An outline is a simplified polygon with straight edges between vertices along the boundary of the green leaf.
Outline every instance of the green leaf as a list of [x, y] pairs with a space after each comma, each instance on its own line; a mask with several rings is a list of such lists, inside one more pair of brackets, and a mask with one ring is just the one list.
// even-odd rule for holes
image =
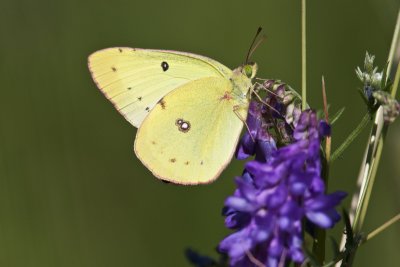
[[305, 231], [304, 234], [304, 238], [303, 245], [307, 250], [311, 251], [312, 250], [313, 242], [314, 244], [314, 239], [309, 233]]
[[384, 88], [382, 88], [383, 91], [390, 92], [393, 84], [394, 83], [390, 80], [388, 80]]
[[335, 258], [336, 259], [340, 253], [339, 245], [338, 244], [336, 240], [331, 236], [329, 237], [331, 244], [333, 258]]
[[332, 261], [322, 266], [323, 267], [330, 267], [334, 266], [337, 262], [338, 261]]
[[387, 82], [387, 72], [389, 64], [389, 61], [387, 61], [383, 70], [382, 73], [381, 86], [379, 87], [383, 89], [381, 90], [386, 90], [383, 88], [386, 88]]
[[340, 109], [334, 114], [330, 120], [330, 124], [333, 125], [341, 116], [345, 110], [345, 107], [343, 107]]
[[317, 258], [311, 251], [304, 247], [303, 246], [303, 251], [304, 251], [312, 267], [321, 267], [322, 265], [317, 259]]
[[370, 116], [369, 113], [366, 113], [361, 121], [358, 125], [349, 135], [346, 139], [332, 154], [331, 159], [331, 163], [336, 160], [355, 139], [362, 131], [368, 124], [370, 120]]
[[364, 243], [368, 241], [372, 238], [376, 236], [381, 233], [389, 227], [397, 222], [399, 222], [400, 220], [400, 213], [398, 214], [386, 222], [370, 233], [361, 241]]

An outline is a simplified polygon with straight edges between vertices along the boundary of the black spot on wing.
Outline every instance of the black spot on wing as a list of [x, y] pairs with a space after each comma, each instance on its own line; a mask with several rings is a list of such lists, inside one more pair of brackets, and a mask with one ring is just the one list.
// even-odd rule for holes
[[114, 73], [115, 72], [118, 70], [113, 66], [112, 65], [111, 69]]
[[124, 51], [120, 48], [118, 48], [118, 51], [121, 53]]
[[161, 66], [164, 72], [168, 70], [169, 68], [169, 64], [165, 61], [164, 60], [161, 64]]

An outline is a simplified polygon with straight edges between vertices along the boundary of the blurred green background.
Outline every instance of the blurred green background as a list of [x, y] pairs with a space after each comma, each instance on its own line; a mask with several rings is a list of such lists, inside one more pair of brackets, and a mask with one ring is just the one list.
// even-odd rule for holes
[[[88, 54], [103, 48], [117, 46], [170, 49], [193, 52], [211, 57], [234, 69], [242, 62], [256, 28], [263, 25], [268, 38], [252, 57], [260, 65], [259, 77], [281, 79], [298, 89], [301, 83], [300, 30], [300, 1], [287, 0], [273, 1], [200, 1], [70, 0], [58, 1], [2, 0], [0, 4], [0, 225], [0, 266], [20, 267], [71, 266], [151, 266], [188, 266], [183, 255], [183, 249], [189, 246], [214, 256], [214, 248], [227, 233], [220, 214], [224, 199], [234, 188], [233, 177], [241, 173], [242, 163], [235, 160], [216, 182], [208, 186], [185, 187], [160, 183], [135, 157], [132, 148], [136, 130], [117, 113], [92, 82], [86, 63]], [[308, 0], [308, 101], [316, 108], [322, 108], [320, 77], [325, 75], [332, 113], [345, 105], [346, 111], [333, 130], [333, 146], [338, 145], [362, 118], [365, 108], [355, 89], [360, 86], [353, 69], [363, 63], [365, 49], [375, 54], [381, 67], [386, 61], [399, 4], [399, 0]], [[365, 230], [370, 231], [400, 211], [400, 170], [400, 119], [390, 130], [368, 214]], [[355, 266], [400, 266], [400, 227], [398, 223], [362, 247], [356, 259]], [[331, 189], [353, 190], [368, 132], [365, 132], [334, 165], [330, 184]], [[331, 234], [339, 237], [342, 229], [340, 224]]]

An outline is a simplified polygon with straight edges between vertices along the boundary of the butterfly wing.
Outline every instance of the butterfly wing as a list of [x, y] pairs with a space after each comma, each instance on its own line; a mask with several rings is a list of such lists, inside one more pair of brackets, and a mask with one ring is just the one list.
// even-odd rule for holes
[[160, 99], [171, 91], [191, 81], [206, 77], [229, 77], [233, 71], [223, 65], [209, 58], [194, 54], [175, 51], [159, 50], [154, 50], [120, 47], [99, 50], [88, 57], [88, 65], [93, 78], [99, 88], [114, 105], [119, 112], [135, 127], [139, 127], [144, 119]]
[[137, 133], [135, 144], [135, 153], [142, 162], [153, 174], [161, 179], [180, 184], [195, 184], [208, 183], [216, 179], [232, 158], [243, 124], [233, 110], [240, 105], [240, 116], [246, 118], [248, 103], [246, 99], [236, 99], [232, 93], [232, 83], [227, 79], [219, 77], [209, 77], [200, 79], [184, 84], [161, 99], [143, 122]]

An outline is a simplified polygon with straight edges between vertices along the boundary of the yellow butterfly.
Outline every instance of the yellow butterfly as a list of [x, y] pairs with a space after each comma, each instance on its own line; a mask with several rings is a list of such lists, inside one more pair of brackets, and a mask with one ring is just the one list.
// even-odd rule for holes
[[257, 70], [257, 65], [248, 63], [233, 70], [212, 59], [202, 56], [184, 52], [120, 47], [97, 51], [89, 56], [88, 65], [93, 78], [98, 87], [124, 117], [134, 126], [138, 128], [134, 145], [134, 151], [143, 164], [158, 178], [175, 183], [189, 185], [208, 183], [216, 179], [229, 163], [234, 153], [247, 114], [250, 96], [249, 91], [252, 86], [252, 80]]

